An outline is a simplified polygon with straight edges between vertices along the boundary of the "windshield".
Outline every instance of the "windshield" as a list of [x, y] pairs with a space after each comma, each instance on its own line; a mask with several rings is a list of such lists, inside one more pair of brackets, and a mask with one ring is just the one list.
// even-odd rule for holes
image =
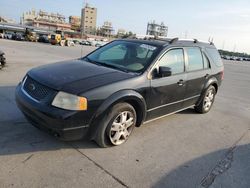
[[133, 72], [139, 72], [137, 73], [144, 71], [148, 66], [156, 54], [157, 48], [156, 46], [141, 43], [124, 41], [114, 41], [103, 47], [95, 51], [86, 57], [85, 58], [87, 61], [109, 67], [126, 71]]

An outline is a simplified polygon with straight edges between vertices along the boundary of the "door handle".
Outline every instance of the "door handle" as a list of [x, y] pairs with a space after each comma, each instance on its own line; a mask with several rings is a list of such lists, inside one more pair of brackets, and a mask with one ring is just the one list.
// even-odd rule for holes
[[204, 77], [207, 79], [209, 76], [209, 74], [206, 74]]
[[184, 84], [184, 80], [182, 79], [181, 79], [176, 83], [180, 86], [182, 86]]

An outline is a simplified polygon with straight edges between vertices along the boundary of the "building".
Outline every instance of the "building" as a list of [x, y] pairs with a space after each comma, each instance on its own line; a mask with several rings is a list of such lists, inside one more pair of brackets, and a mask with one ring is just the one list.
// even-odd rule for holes
[[34, 10], [31, 11], [23, 13], [23, 15], [21, 19], [21, 24], [24, 25], [36, 27], [38, 27], [50, 30], [71, 30], [71, 25], [65, 22], [65, 16], [62, 15], [57, 13], [48, 13], [44, 11], [41, 11], [37, 12]]
[[96, 34], [106, 37], [111, 37], [109, 36], [113, 35], [114, 30], [111, 22], [107, 21], [105, 21], [103, 25], [104, 26], [102, 26], [98, 29], [98, 33]]
[[21, 18], [21, 24], [24, 25], [31, 26], [33, 25], [33, 21], [34, 21], [37, 15], [36, 11], [33, 9], [32, 10], [24, 13], [23, 14]]
[[126, 35], [127, 33], [125, 29], [118, 29], [117, 33], [117, 37], [122, 37]]
[[15, 23], [15, 20], [4, 17], [0, 16], [0, 22], [4, 23], [8, 23], [13, 24]]
[[96, 28], [97, 12], [97, 8], [91, 7], [90, 8], [89, 4], [85, 4], [87, 5], [82, 9], [81, 20], [81, 31], [85, 34], [95, 34], [96, 32]]
[[69, 19], [69, 24], [71, 25], [71, 29], [75, 31], [80, 31], [81, 21], [81, 17], [79, 16], [70, 16]]
[[157, 36], [167, 37], [168, 29], [168, 27], [164, 25], [163, 21], [161, 24], [158, 24], [154, 21], [150, 22], [147, 25], [147, 30], [146, 35], [150, 35]]

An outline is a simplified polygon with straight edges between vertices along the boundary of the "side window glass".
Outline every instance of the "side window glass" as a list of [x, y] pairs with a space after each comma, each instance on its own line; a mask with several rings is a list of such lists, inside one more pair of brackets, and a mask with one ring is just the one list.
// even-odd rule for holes
[[186, 49], [186, 50], [188, 58], [188, 65], [187, 70], [190, 71], [200, 70], [203, 69], [203, 60], [202, 56], [201, 51], [198, 47], [189, 47], [187, 48]]
[[206, 69], [210, 68], [210, 63], [208, 57], [203, 53], [204, 67], [204, 69]]
[[223, 63], [219, 54], [219, 53], [216, 48], [206, 48], [206, 51], [210, 59], [218, 66], [223, 66]]
[[172, 75], [185, 72], [184, 71], [184, 58], [183, 49], [174, 49], [169, 51], [160, 59], [159, 66], [166, 67], [167, 67], [171, 68], [172, 74]]

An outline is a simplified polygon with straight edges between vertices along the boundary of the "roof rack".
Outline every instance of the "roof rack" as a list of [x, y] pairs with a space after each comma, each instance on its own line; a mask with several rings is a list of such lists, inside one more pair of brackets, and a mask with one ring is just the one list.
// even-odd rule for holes
[[178, 39], [177, 37], [178, 40], [174, 40], [174, 39], [177, 39], [176, 38], [172, 39], [173, 40], [175, 41], [172, 42], [181, 41], [188, 41], [196, 43], [201, 42], [206, 43], [212, 45], [213, 45], [215, 44], [211, 41], [203, 41], [196, 39]]
[[212, 45], [214, 45], [213, 41], [203, 41], [196, 39], [181, 39], [177, 37], [175, 38], [160, 38], [156, 36], [153, 37], [145, 38], [143, 39], [146, 40], [155, 40], [169, 42], [169, 44], [173, 44], [177, 42], [178, 41], [188, 41], [196, 43], [201, 42], [206, 43]]
[[190, 41], [196, 43], [201, 42], [197, 40], [199, 39], [178, 39], [181, 41]]
[[180, 39], [178, 38], [174, 38], [172, 39], [171, 39], [169, 43], [172, 44], [178, 41]]
[[197, 43], [200, 42], [196, 39], [179, 39], [178, 37], [174, 38], [169, 38], [163, 39], [156, 37], [155, 38], [151, 38], [151, 40], [157, 40], [169, 42], [171, 44], [173, 44], [177, 42], [178, 41], [192, 41], [190, 42], [194, 41], [192, 42]]

